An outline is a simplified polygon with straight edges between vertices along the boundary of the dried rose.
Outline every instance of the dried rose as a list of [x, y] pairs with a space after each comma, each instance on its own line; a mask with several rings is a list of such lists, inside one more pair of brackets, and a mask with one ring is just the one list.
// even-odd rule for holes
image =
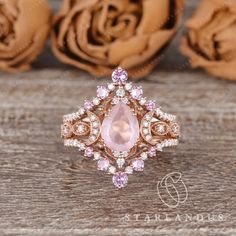
[[232, 79], [236, 80], [236, 47], [235, 43], [236, 39], [236, 0], [204, 0], [199, 6], [194, 15], [187, 23], [188, 32], [187, 36], [182, 39], [181, 49], [182, 53], [187, 56], [190, 60], [192, 68], [201, 67], [211, 74], [220, 77], [218, 78]]
[[129, 74], [134, 78], [139, 78], [148, 74], [160, 60], [158, 56], [171, 39], [176, 31], [180, 20], [184, 4], [184, 0], [166, 0], [162, 1], [152, 0], [89, 0], [83, 1], [65, 0], [61, 9], [54, 18], [54, 28], [52, 32], [52, 45], [55, 55], [63, 62], [84, 70], [89, 72], [97, 76], [109, 75], [115, 67], [120, 66], [128, 70]]
[[38, 55], [41, 51], [45, 43], [48, 36], [50, 26], [49, 21], [51, 13], [48, 4], [43, 0], [0, 0], [0, 70], [10, 72], [15, 72], [22, 71], [26, 70], [30, 68], [30, 64]]

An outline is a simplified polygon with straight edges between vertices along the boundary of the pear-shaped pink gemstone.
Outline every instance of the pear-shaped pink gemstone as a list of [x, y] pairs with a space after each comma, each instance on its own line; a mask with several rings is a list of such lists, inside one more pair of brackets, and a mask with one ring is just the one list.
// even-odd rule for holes
[[114, 151], [122, 152], [125, 151], [129, 151], [136, 143], [139, 137], [139, 125], [137, 117], [134, 115], [129, 106], [121, 102], [118, 103], [118, 104], [114, 106], [108, 116], [104, 118], [101, 129], [101, 135], [107, 147]]

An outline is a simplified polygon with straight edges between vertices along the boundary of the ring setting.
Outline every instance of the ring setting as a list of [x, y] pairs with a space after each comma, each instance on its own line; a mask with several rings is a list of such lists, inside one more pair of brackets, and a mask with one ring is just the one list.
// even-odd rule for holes
[[144, 170], [144, 162], [149, 158], [156, 157], [158, 152], [161, 152], [166, 147], [177, 146], [180, 135], [180, 127], [176, 121], [176, 116], [164, 112], [157, 105], [155, 101], [149, 100], [143, 96], [142, 86], [138, 86], [128, 81], [128, 73], [119, 66], [112, 74], [112, 82], [105, 86], [98, 86], [97, 91], [97, 96], [89, 100], [85, 100], [84, 105], [75, 112], [64, 116], [61, 128], [61, 135], [64, 140], [64, 145], [68, 147], [76, 147], [79, 151], [83, 152], [85, 157], [91, 158], [97, 162], [97, 169], [112, 175], [112, 181], [117, 188], [124, 188], [128, 183], [128, 176], [136, 171], [139, 172]]

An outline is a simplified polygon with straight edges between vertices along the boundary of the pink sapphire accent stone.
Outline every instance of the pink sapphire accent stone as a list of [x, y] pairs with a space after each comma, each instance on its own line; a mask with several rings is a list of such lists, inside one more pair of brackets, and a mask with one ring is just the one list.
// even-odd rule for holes
[[156, 155], [156, 149], [153, 147], [151, 147], [148, 152], [149, 157], [155, 157]]
[[115, 70], [112, 74], [112, 79], [115, 84], [124, 84], [128, 79], [128, 75], [126, 71], [119, 67], [119, 68]]
[[132, 165], [134, 170], [137, 171], [143, 171], [144, 167], [144, 161], [140, 159], [135, 159], [134, 161], [133, 159]]
[[92, 109], [93, 107], [93, 103], [91, 101], [87, 100], [85, 100], [84, 105], [84, 109], [87, 111]]
[[109, 93], [108, 89], [104, 86], [98, 86], [97, 91], [97, 96], [102, 99], [105, 99], [109, 94]]
[[128, 182], [128, 175], [126, 173], [122, 172], [116, 172], [118, 173], [114, 174], [112, 180], [114, 184], [117, 188], [122, 188], [126, 186]]
[[135, 99], [140, 99], [143, 94], [143, 92], [142, 87], [140, 87], [134, 86], [131, 91], [131, 96]]
[[113, 107], [111, 111], [108, 115], [104, 120], [102, 124], [101, 131], [101, 135], [107, 147], [111, 149], [112, 151], [116, 151], [121, 152], [128, 151], [134, 146], [137, 141], [139, 137], [139, 125], [137, 117], [133, 114], [129, 106], [121, 102], [118, 103], [118, 104]]
[[84, 156], [85, 155], [87, 157], [92, 157], [93, 155], [93, 148], [89, 147], [88, 146], [85, 150]]
[[101, 158], [98, 162], [97, 164], [98, 168], [98, 170], [105, 171], [108, 169], [109, 165], [109, 160], [105, 158]]
[[148, 111], [153, 111], [154, 110], [156, 105], [155, 101], [151, 100], [147, 102], [146, 107]]

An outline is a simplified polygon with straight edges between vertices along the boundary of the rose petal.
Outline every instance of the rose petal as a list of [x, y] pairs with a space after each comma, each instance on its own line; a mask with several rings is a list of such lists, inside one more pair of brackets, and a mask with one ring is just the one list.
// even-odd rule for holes
[[235, 67], [236, 65], [236, 48], [235, 44], [236, 36], [236, 1], [220, 0], [204, 0], [200, 5], [192, 18], [188, 21], [187, 26], [189, 30], [187, 37], [184, 37], [181, 44], [181, 52], [189, 58], [193, 68], [200, 67], [204, 68], [208, 72], [221, 78], [236, 79]]
[[99, 45], [95, 45], [89, 42], [88, 39], [87, 34], [88, 36], [89, 23], [91, 20], [91, 14], [87, 11], [85, 11], [81, 13], [80, 18], [78, 18], [78, 20], [75, 25], [78, 27], [77, 36], [77, 42], [81, 49], [90, 56], [93, 57], [102, 59], [106, 59], [106, 55], [108, 48], [108, 46]]
[[145, 0], [147, 1], [143, 1], [143, 16], [140, 24], [138, 28], [137, 27], [137, 32], [139, 35], [142, 34], [146, 34], [155, 32], [160, 29], [161, 29], [163, 25], [167, 20], [169, 16], [169, 1], [168, 1], [167, 1]]
[[236, 28], [236, 24], [233, 25], [221, 31], [215, 36], [215, 40], [217, 41], [219, 46], [217, 50], [218, 52], [225, 61], [229, 61], [235, 58], [236, 56], [236, 46], [235, 42]]
[[[151, 59], [156, 53], [156, 52], [164, 46], [170, 39], [173, 36], [174, 32], [173, 30], [162, 30], [164, 31], [159, 31], [151, 35], [148, 42], [147, 47], [147, 49], [143, 51], [139, 54], [139, 52], [133, 55], [125, 57], [125, 59], [120, 63], [121, 67], [127, 68], [131, 68], [136, 65], [141, 65], [143, 70], [143, 65], [146, 61]], [[154, 63], [153, 67], [155, 64], [156, 63], [152, 61], [152, 62], [149, 61], [148, 63]], [[158, 58], [154, 59], [153, 59], [154, 61], [155, 59], [157, 63]]]
[[197, 29], [204, 26], [205, 24], [211, 20], [213, 16], [216, 11], [222, 8], [222, 0], [211, 0], [213, 1], [204, 0], [201, 5], [200, 3], [197, 9], [194, 13], [194, 17], [188, 20], [186, 24], [187, 27], [191, 29]]
[[[76, 42], [80, 39], [78, 36], [78, 40], [75, 40], [76, 36], [76, 32], [74, 31], [74, 27], [70, 25], [66, 39], [67, 44], [69, 49], [71, 53], [73, 53], [76, 57], [81, 58], [86, 61], [96, 64], [103, 64], [105, 65], [108, 63], [106, 63], [104, 54], [100, 53], [97, 52], [95, 56], [94, 54], [94, 57], [92, 57], [84, 52], [81, 48], [82, 47], [78, 47], [82, 44], [78, 44], [78, 42]], [[104, 62], [105, 63], [101, 63], [103, 62], [103, 60], [100, 59], [104, 59]]]
[[216, 14], [215, 13], [214, 19], [207, 24], [197, 32], [198, 44], [198, 45], [200, 49], [208, 58], [213, 59], [216, 57], [215, 52], [216, 54], [215, 47], [215, 42], [214, 38], [216, 34], [225, 28], [227, 28], [230, 24], [236, 20], [236, 16], [232, 15], [227, 12], [223, 11]]
[[198, 67], [202, 67], [211, 74], [219, 77], [219, 78], [235, 80], [236, 78], [235, 70], [236, 64], [236, 60], [230, 61], [232, 62], [218, 61], [210, 61], [197, 54], [188, 44], [187, 38], [183, 38], [182, 41], [181, 46], [181, 50], [184, 54], [190, 58], [191, 62], [191, 66], [194, 68]]
[[[54, 28], [52, 34], [52, 47], [55, 54], [61, 61], [75, 66], [98, 76], [108, 75], [115, 67], [122, 65], [129, 71], [130, 75], [137, 78], [148, 74], [158, 62], [159, 58], [155, 59], [161, 48], [167, 44], [178, 28], [184, 3], [184, 0], [173, 0], [174, 4], [170, 12], [169, 1], [158, 1], [150, 0], [140, 1], [118, 0], [94, 1], [71, 1], [67, 0], [69, 3], [63, 5], [63, 7], [67, 6], [67, 9], [62, 9], [54, 19]], [[152, 13], [151, 18], [147, 10], [151, 9]], [[156, 13], [153, 9], [157, 9]]]
[[73, 21], [73, 18], [84, 10], [90, 7], [98, 1], [99, 0], [89, 0], [83, 1], [79, 0], [78, 2], [75, 2], [71, 0], [67, 0], [69, 1], [64, 1], [64, 3], [60, 12], [55, 17], [53, 21], [54, 24], [59, 21], [60, 23], [60, 27], [58, 30], [58, 43], [60, 47], [63, 47], [64, 45], [64, 37], [66, 36], [67, 30], [69, 26]]
[[134, 54], [136, 54], [135, 55], [140, 53], [146, 48], [148, 40], [148, 36], [146, 35], [139, 35], [141, 36], [136, 36], [129, 39], [130, 40], [122, 41], [115, 41], [115, 42], [111, 44], [108, 56], [108, 59], [109, 63], [114, 64], [119, 64], [122, 59], [125, 58], [126, 58]]
[[39, 0], [36, 2], [33, 0], [24, 1], [22, 0], [16, 0], [14, 1], [3, 1], [0, 6], [1, 10], [3, 10], [9, 20], [12, 26], [11, 33], [9, 30], [8, 35], [3, 36], [6, 38], [0, 44], [0, 69], [5, 71], [12, 72], [20, 71], [24, 70], [29, 69], [31, 63], [38, 55], [42, 50], [48, 36], [49, 28], [49, 22], [51, 14], [51, 10], [45, 1]]

